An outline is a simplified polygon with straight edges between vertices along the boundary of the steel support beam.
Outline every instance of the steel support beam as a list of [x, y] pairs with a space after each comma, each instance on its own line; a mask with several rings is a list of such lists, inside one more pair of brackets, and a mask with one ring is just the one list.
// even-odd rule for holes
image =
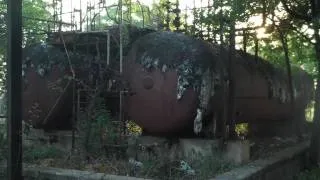
[[22, 78], [22, 13], [22, 0], [7, 0], [8, 5], [7, 9], [8, 15], [7, 27], [8, 29], [8, 45], [7, 50], [8, 54], [7, 63], [8, 77], [7, 81], [8, 103], [8, 139], [9, 151], [7, 163], [8, 167], [8, 179], [13, 180], [22, 180]]

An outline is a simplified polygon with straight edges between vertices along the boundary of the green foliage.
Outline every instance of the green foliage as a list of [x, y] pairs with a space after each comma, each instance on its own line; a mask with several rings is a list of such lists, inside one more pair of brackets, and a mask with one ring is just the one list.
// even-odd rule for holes
[[194, 169], [196, 170], [196, 172], [197, 176], [201, 179], [206, 179], [230, 170], [236, 166], [226, 160], [225, 161], [223, 154], [219, 152], [215, 152], [215, 154], [211, 156], [207, 157], [202, 156], [204, 157], [198, 156], [200, 157], [194, 160], [196, 161], [190, 162], [190, 166]]
[[64, 152], [57, 148], [53, 146], [38, 146], [36, 147], [27, 147], [24, 149], [23, 156], [23, 160], [27, 162], [34, 162], [38, 160], [48, 159], [48, 158], [52, 159], [56, 159], [62, 157], [64, 154]]
[[[287, 31], [287, 41], [289, 52], [289, 56], [291, 65], [304, 68], [308, 73], [315, 77], [316, 73], [315, 65], [316, 61], [315, 56], [315, 52], [312, 43], [308, 40], [300, 36], [296, 33], [292, 31]], [[259, 55], [273, 64], [279, 67], [285, 68], [284, 53], [283, 48], [282, 50], [282, 45], [278, 36], [277, 32], [274, 32], [268, 39], [264, 39], [260, 41], [259, 46]], [[253, 54], [254, 52], [254, 47], [252, 44], [249, 48], [249, 52]]]
[[[22, 13], [24, 18], [23, 19], [23, 46], [29, 45], [41, 41], [45, 41], [48, 24], [43, 21], [34, 20], [34, 18], [49, 19], [50, 14], [46, 7], [46, 3], [42, 0], [23, 0], [23, 6]], [[5, 62], [7, 54], [7, 30], [8, 32], [7, 25], [7, 5], [5, 0], [0, 0], [0, 42], [1, 40], [0, 47], [0, 94], [4, 93], [6, 68], [6, 64]]]
[[306, 116], [306, 120], [309, 122], [312, 122], [313, 121], [314, 113], [314, 103], [316, 102], [312, 101], [308, 106], [305, 111]]
[[7, 123], [3, 123], [5, 124], [0, 124], [0, 161], [6, 159], [8, 150], [7, 132], [7, 128], [6, 128]]
[[320, 170], [319, 168], [315, 168], [317, 169], [314, 169], [307, 171], [302, 172], [297, 178], [297, 180], [316, 180], [320, 179]]
[[248, 123], [240, 123], [242, 124], [237, 124], [236, 127], [235, 132], [236, 130], [236, 133], [240, 136], [247, 135], [249, 129], [248, 128]]
[[84, 147], [86, 150], [86, 152], [95, 155], [99, 152], [100, 156], [103, 150], [104, 152], [108, 151], [108, 145], [114, 145], [122, 143], [119, 138], [120, 133], [119, 132], [119, 128], [116, 123], [114, 123], [112, 118], [108, 109], [103, 102], [103, 99], [97, 98], [96, 102], [93, 107], [93, 108], [88, 110], [91, 117], [85, 116], [80, 120], [80, 131], [86, 132], [83, 136], [84, 141], [83, 142]]
[[[222, 153], [218, 152], [214, 152], [216, 153], [210, 156], [202, 156], [198, 154], [191, 155], [193, 158], [185, 161], [183, 160], [172, 160], [174, 161], [159, 159], [155, 160], [143, 161], [143, 165], [141, 171], [139, 172], [140, 176], [147, 177], [163, 179], [194, 179], [196, 176], [196, 179], [202, 180], [214, 177], [215, 175], [223, 173], [235, 167], [234, 163], [231, 163], [224, 159]], [[185, 170], [191, 167], [191, 171], [194, 170], [195, 174], [190, 174]], [[189, 167], [187, 168], [183, 166]]]
[[[154, 23], [158, 21], [163, 21], [159, 19], [161, 19], [164, 17], [162, 13], [159, 9], [155, 8], [150, 9], [149, 7], [143, 4], [138, 1], [126, 0], [124, 0], [122, 10], [123, 8], [123, 23], [126, 24], [132, 24], [138, 27], [143, 28], [141, 27], [146, 27], [154, 29]], [[97, 25], [96, 29], [102, 29], [107, 26], [110, 26], [119, 24], [120, 22], [119, 6], [116, 3], [106, 8], [106, 15], [95, 19]], [[99, 18], [101, 19], [100, 24], [99, 22]]]
[[137, 125], [137, 124], [132, 121], [128, 121], [130, 122], [127, 122], [127, 129], [129, 133], [129, 134], [136, 135], [140, 135], [142, 132], [142, 128]]

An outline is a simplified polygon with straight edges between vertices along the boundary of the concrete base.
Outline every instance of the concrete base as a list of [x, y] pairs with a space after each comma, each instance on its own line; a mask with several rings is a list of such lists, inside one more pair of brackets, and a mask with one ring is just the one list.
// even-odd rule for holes
[[[62, 150], [69, 151], [72, 149], [72, 132], [70, 131], [58, 131], [49, 133], [42, 130], [34, 129], [29, 129], [31, 130], [27, 134], [23, 134], [23, 145], [26, 146], [50, 144], [54, 144], [55, 146], [56, 147]], [[79, 135], [75, 135], [75, 144], [79, 143]]]
[[127, 156], [134, 159], [138, 161], [151, 161], [156, 159], [171, 160], [172, 160], [178, 157], [181, 157], [181, 153], [176, 149], [178, 149], [178, 145], [165, 138], [161, 138], [148, 136], [143, 136], [139, 137], [132, 137], [129, 139], [127, 152]]
[[[293, 179], [297, 175], [305, 168], [305, 163], [308, 156], [308, 150], [310, 141], [304, 142], [278, 152], [266, 159], [260, 159], [250, 163], [231, 170], [231, 171], [218, 175], [209, 180], [253, 180], [262, 179], [267, 180], [284, 179], [289, 180]], [[52, 168], [48, 168], [31, 165], [24, 165], [23, 172], [25, 179], [34, 180], [34, 179], [61, 180], [108, 180], [112, 179], [117, 180], [144, 180], [141, 178], [137, 178], [126, 176], [119, 176], [111, 175], [100, 173], [95, 173], [86, 171], [82, 171], [66, 169]], [[5, 161], [4, 163], [0, 163], [0, 179], [6, 179], [7, 169]]]
[[219, 140], [212, 140], [194, 139], [180, 139], [179, 144], [181, 150], [184, 157], [190, 157], [195, 155], [198, 156], [209, 156], [213, 155], [217, 150], [218, 152], [219, 144]]
[[237, 140], [239, 141], [231, 141], [227, 142], [226, 149], [226, 158], [236, 164], [240, 164], [247, 163], [249, 160], [250, 162], [250, 145], [249, 141], [245, 140], [243, 141]]
[[260, 159], [250, 163], [246, 165], [241, 166], [223, 174], [216, 176], [210, 180], [255, 180], [259, 179], [268, 180], [290, 180], [295, 179], [296, 175], [298, 175], [305, 167], [305, 163], [308, 156], [308, 150], [310, 142], [304, 142], [291, 147], [287, 148], [278, 152], [271, 156], [265, 159]]
[[129, 142], [129, 146], [127, 152], [128, 158], [133, 158], [139, 161], [144, 161], [155, 160], [156, 158], [160, 158], [166, 161], [173, 161], [178, 159], [191, 160], [197, 159], [200, 156], [210, 156], [214, 155], [218, 151], [219, 141], [217, 140], [190, 139], [180, 139], [175, 141], [164, 138], [153, 137], [147, 136], [142, 136], [135, 139], [131, 139]]
[[[23, 171], [23, 175], [25, 180], [34, 180], [38, 179], [53, 180], [147, 180], [149, 179], [124, 176], [120, 176], [101, 173], [96, 173], [87, 171], [83, 171], [68, 169], [54, 168], [50, 168], [24, 164]], [[1, 166], [0, 167], [0, 180], [5, 179], [7, 179], [6, 174], [7, 176], [6, 168], [7, 167]]]

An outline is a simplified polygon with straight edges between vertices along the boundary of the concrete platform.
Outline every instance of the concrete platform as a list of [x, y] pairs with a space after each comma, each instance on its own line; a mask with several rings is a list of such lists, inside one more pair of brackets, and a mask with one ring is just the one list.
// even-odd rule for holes
[[246, 163], [250, 161], [250, 142], [247, 140], [239, 140], [235, 141], [231, 141], [227, 142], [225, 154], [227, 159], [235, 163], [236, 164], [241, 164]]
[[[72, 170], [68, 169], [52, 168], [46, 168], [38, 166], [33, 166], [24, 164], [23, 175], [25, 180], [34, 180], [38, 179], [53, 180], [145, 180], [147, 179], [126, 176], [122, 176], [112, 175], [101, 173], [97, 173], [86, 171]], [[5, 179], [6, 172], [5, 167], [2, 166], [0, 169], [0, 180]]]
[[308, 152], [309, 142], [304, 142], [292, 147], [290, 147], [276, 153], [272, 156], [266, 159], [261, 159], [254, 161], [225, 173], [217, 176], [210, 180], [255, 180], [259, 179], [268, 180], [292, 180], [297, 175], [304, 169], [306, 160], [308, 157]]
[[[296, 146], [287, 148], [276, 153], [272, 156], [266, 159], [260, 159], [237, 168], [225, 173], [212, 178], [211, 180], [257, 180], [255, 179], [273, 180], [277, 179], [290, 180], [296, 175], [300, 173], [304, 166], [305, 161], [308, 156], [307, 149], [308, 151], [309, 143], [308, 141], [296, 145]], [[39, 166], [24, 165], [24, 174], [26, 180], [42, 179], [51, 180], [108, 180], [142, 180], [142, 178], [138, 178], [125, 176], [121, 176], [111, 175], [100, 173], [96, 173], [85, 171], [72, 170], [68, 169], [50, 168], [39, 167]], [[5, 164], [1, 163], [0, 166], [0, 180], [5, 179], [6, 169]]]
[[130, 141], [129, 146], [127, 153], [129, 157], [134, 158], [139, 161], [143, 161], [154, 160], [154, 158], [162, 158], [170, 160], [179, 159], [179, 158], [186, 159], [193, 159], [199, 156], [210, 156], [214, 155], [217, 150], [218, 152], [219, 140], [214, 140], [192, 139], [180, 139], [172, 140], [164, 138], [153, 137], [149, 136], [144, 136]]

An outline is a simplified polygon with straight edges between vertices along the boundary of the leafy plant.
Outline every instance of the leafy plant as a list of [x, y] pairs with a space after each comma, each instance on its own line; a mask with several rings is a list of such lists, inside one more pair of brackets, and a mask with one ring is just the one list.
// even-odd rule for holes
[[83, 135], [83, 144], [86, 152], [95, 155], [98, 151], [101, 156], [101, 152], [104, 151], [109, 150], [108, 145], [114, 145], [121, 144], [120, 137], [119, 128], [111, 116], [110, 112], [104, 103], [102, 98], [97, 97], [93, 106], [93, 108], [89, 108], [86, 113], [90, 116], [83, 116], [80, 122], [80, 131], [86, 132]]
[[142, 132], [142, 128], [137, 125], [137, 124], [132, 121], [128, 121], [130, 122], [127, 122], [127, 129], [129, 133], [129, 134], [134, 135], [140, 135]]
[[305, 171], [298, 175], [299, 176], [295, 179], [300, 180], [316, 180], [320, 179], [320, 169], [318, 168], [314, 169], [308, 171]]
[[6, 124], [8, 123], [3, 123], [5, 124], [0, 124], [0, 161], [6, 159], [7, 155], [8, 146], [7, 135], [7, 128]]
[[47, 158], [55, 159], [60, 157], [65, 153], [59, 149], [53, 146], [38, 146], [34, 147], [29, 147], [25, 149], [24, 150], [23, 156], [23, 160], [27, 162], [33, 162], [38, 160], [49, 159]]
[[240, 123], [242, 124], [237, 124], [235, 128], [235, 130], [238, 135], [239, 136], [243, 137], [244, 135], [244, 137], [248, 135], [248, 131], [249, 131], [248, 127], [248, 123]]

